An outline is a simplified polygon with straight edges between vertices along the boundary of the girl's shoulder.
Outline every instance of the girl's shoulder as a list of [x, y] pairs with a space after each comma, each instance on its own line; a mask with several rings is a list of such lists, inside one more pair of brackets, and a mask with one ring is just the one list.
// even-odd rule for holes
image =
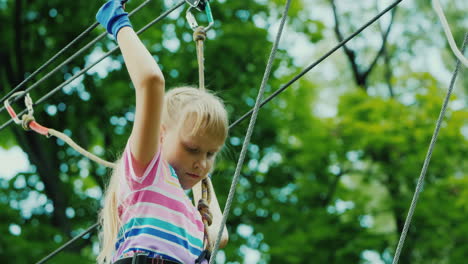
[[127, 144], [122, 157], [122, 164], [124, 176], [131, 189], [139, 189], [152, 184], [156, 179], [160, 173], [161, 169], [160, 167], [162, 163], [161, 158], [161, 151], [159, 150], [148, 164], [143, 164], [136, 159], [132, 153], [130, 148], [130, 144]]

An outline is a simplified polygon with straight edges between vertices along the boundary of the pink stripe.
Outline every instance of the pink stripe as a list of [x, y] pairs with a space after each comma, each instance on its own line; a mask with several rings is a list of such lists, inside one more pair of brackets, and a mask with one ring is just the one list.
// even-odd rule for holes
[[203, 228], [203, 223], [200, 221], [193, 215], [194, 213], [189, 211], [184, 203], [180, 201], [172, 199], [160, 193], [155, 192], [150, 190], [142, 190], [134, 192], [126, 198], [124, 204], [129, 205], [127, 206], [132, 206], [138, 203], [144, 202], [149, 203], [158, 204], [174, 211], [179, 212], [186, 216], [191, 222]]
[[136, 207], [127, 208], [127, 209], [121, 217], [122, 223], [128, 223], [131, 218], [145, 217], [149, 217], [165, 221], [182, 228], [186, 230], [190, 234], [195, 237], [203, 236], [204, 230], [204, 226], [200, 219], [202, 217], [198, 218], [194, 224], [193, 220], [190, 225], [185, 219], [175, 212], [171, 210], [163, 210], [147, 205], [141, 204]]

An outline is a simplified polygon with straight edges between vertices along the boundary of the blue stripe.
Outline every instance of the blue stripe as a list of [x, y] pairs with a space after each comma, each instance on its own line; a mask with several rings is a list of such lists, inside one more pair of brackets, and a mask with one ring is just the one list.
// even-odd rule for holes
[[124, 242], [125, 238], [131, 237], [133, 236], [137, 236], [141, 234], [147, 234], [164, 239], [165, 240], [175, 243], [182, 246], [187, 249], [190, 253], [198, 256], [201, 252], [201, 250], [197, 248], [191, 246], [186, 240], [171, 234], [153, 228], [145, 227], [143, 228], [135, 228], [129, 231], [125, 234], [124, 238], [120, 239], [116, 244], [116, 249], [120, 248], [120, 244]]
[[188, 241], [193, 245], [202, 248], [204, 243], [199, 239], [189, 234], [186, 229], [180, 227], [165, 221], [159, 219], [153, 218], [132, 218], [129, 222], [122, 227], [119, 232], [119, 240], [120, 240], [124, 232], [128, 232], [132, 227], [145, 225], [149, 225], [169, 231], [177, 234], [183, 237], [187, 237]]

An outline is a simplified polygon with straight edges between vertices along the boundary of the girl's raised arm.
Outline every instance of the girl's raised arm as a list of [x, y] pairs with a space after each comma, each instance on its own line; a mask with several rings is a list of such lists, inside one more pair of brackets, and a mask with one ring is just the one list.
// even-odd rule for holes
[[130, 138], [130, 143], [131, 151], [136, 160], [142, 165], [148, 164], [154, 156], [158, 149], [160, 141], [159, 137], [165, 86], [164, 77], [160, 69], [154, 59], [135, 33], [131, 27], [124, 27], [119, 32], [117, 36], [118, 43], [122, 52], [127, 69], [135, 88], [136, 96], [136, 103], [135, 118]]
[[124, 12], [121, 0], [110, 0], [100, 8], [96, 16], [97, 20], [116, 38], [122, 52], [127, 69], [135, 88], [136, 96], [136, 109], [135, 118], [131, 135], [129, 140], [131, 151], [134, 157], [140, 164], [144, 166], [150, 162], [159, 147], [159, 137], [165, 85], [163, 74], [152, 56], [135, 33], [128, 18], [128, 14]]

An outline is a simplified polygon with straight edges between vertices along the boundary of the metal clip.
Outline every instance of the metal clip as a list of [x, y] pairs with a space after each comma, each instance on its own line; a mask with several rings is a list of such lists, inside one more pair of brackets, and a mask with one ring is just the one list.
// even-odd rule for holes
[[206, 7], [205, 3], [208, 1], [206, 0], [185, 0], [190, 6], [199, 10], [200, 11], [204, 11], [205, 9], [205, 5]]
[[10, 101], [12, 101], [19, 97], [23, 96], [26, 93], [25, 100], [25, 104], [27, 108], [28, 112], [28, 115], [32, 116], [34, 112], [33, 107], [33, 103], [31, 98], [29, 94], [24, 91], [20, 91], [11, 95], [8, 99], [4, 101], [4, 105], [10, 115], [15, 123], [21, 126], [22, 122], [18, 117], [11, 106], [10, 105]]
[[198, 24], [196, 20], [194, 15], [190, 12], [192, 8], [196, 8], [200, 11], [205, 11], [207, 18], [209, 23], [207, 27], [204, 28], [206, 33], [206, 31], [207, 31], [213, 26], [214, 22], [213, 16], [211, 10], [208, 0], [186, 0], [186, 1], [190, 6], [187, 11], [186, 14], [187, 21], [188, 21], [190, 26], [194, 31], [198, 26]]

